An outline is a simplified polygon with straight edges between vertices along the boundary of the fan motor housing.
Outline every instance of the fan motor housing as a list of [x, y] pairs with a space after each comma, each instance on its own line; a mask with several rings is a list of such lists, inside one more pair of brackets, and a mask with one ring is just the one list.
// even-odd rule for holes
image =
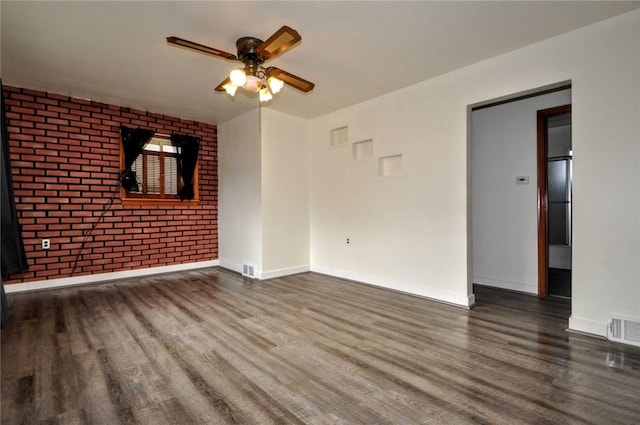
[[238, 39], [236, 43], [237, 51], [237, 57], [243, 61], [254, 61], [261, 65], [266, 59], [258, 53], [257, 48], [264, 42], [258, 38], [252, 37], [243, 37]]

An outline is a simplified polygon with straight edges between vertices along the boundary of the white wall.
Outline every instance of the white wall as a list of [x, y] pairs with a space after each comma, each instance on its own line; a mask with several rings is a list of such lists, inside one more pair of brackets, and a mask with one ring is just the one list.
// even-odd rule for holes
[[[574, 173], [573, 262], [573, 288], [571, 329], [604, 335], [606, 316], [610, 311], [640, 317], [640, 144], [638, 138], [640, 131], [640, 11], [636, 11], [559, 36], [316, 119], [310, 123], [311, 177], [311, 259], [312, 269], [465, 305], [473, 301], [467, 265], [467, 244], [472, 242], [467, 223], [467, 105], [564, 81], [572, 80]], [[374, 160], [354, 163], [349, 149], [328, 147], [329, 129], [348, 124], [351, 142], [368, 138], [374, 140]], [[405, 176], [400, 178], [381, 179], [376, 176], [375, 157], [398, 153], [405, 155]], [[353, 238], [350, 247], [343, 244], [346, 234]]]
[[219, 125], [218, 130], [219, 160], [219, 260], [221, 266], [241, 273], [245, 264], [254, 267], [255, 276], [261, 280], [309, 270], [309, 208], [308, 155], [305, 137], [305, 120], [265, 108], [257, 108], [237, 118]]
[[258, 268], [262, 261], [262, 253], [261, 164], [260, 112], [257, 108], [233, 120], [218, 125], [219, 205], [219, 261], [221, 266], [241, 273], [244, 263]]
[[[473, 302], [473, 296], [467, 292], [466, 159], [466, 112], [464, 104], [460, 114], [450, 113], [450, 85], [440, 78], [313, 120], [310, 127], [311, 147], [311, 258], [313, 270], [379, 285], [466, 306]], [[351, 147], [330, 147], [330, 130], [348, 124], [350, 142], [373, 139], [373, 158], [354, 161]], [[402, 153], [404, 164], [403, 177], [378, 177], [378, 158]], [[352, 240], [349, 246], [344, 243], [347, 236]]]
[[[537, 238], [537, 110], [571, 103], [571, 90], [557, 92], [478, 110], [472, 112], [471, 166], [472, 208], [472, 230], [473, 282], [485, 285], [537, 294], [538, 277]], [[529, 185], [516, 184], [516, 176], [529, 176]]]
[[305, 137], [306, 120], [261, 107], [262, 181], [262, 279], [290, 274], [309, 270], [309, 201], [308, 152]]
[[575, 46], [576, 53], [571, 55], [574, 73], [573, 98], [574, 201], [573, 232], [573, 283], [571, 328], [603, 335], [607, 312], [611, 312], [640, 317], [640, 207], [640, 43], [640, 10], [590, 27], [589, 35], [582, 38], [584, 44]]

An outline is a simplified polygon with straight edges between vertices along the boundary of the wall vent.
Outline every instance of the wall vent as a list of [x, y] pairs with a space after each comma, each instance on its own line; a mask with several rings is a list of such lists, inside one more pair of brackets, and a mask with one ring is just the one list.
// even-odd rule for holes
[[615, 341], [640, 347], [640, 318], [636, 318], [628, 316], [618, 315], [610, 315], [607, 324], [607, 336], [609, 340]]
[[253, 278], [255, 278], [255, 270], [254, 266], [245, 264], [243, 266], [243, 271], [242, 275], [246, 277]]

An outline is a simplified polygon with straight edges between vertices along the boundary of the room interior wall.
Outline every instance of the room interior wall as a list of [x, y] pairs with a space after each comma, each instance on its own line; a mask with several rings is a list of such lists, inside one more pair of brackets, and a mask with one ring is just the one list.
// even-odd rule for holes
[[242, 273], [244, 265], [252, 266], [256, 275], [260, 273], [262, 265], [262, 160], [260, 130], [260, 110], [256, 108], [232, 120], [223, 123], [218, 126], [219, 154], [219, 171], [220, 175], [219, 190], [220, 203], [219, 214], [220, 231], [219, 235], [220, 255], [220, 266]]
[[305, 136], [306, 120], [293, 117], [268, 108], [260, 108], [262, 156], [261, 160], [262, 204], [262, 278], [274, 277], [309, 270], [309, 203], [308, 154]]
[[[571, 103], [571, 90], [557, 92], [472, 111], [471, 160], [473, 283], [537, 294], [538, 279], [537, 226], [537, 111]], [[517, 176], [528, 176], [528, 184], [516, 184]]]
[[574, 78], [572, 120], [574, 161], [573, 205], [576, 212], [573, 217], [573, 274], [572, 313], [569, 328], [601, 335], [605, 334], [607, 316], [610, 312], [640, 318], [640, 270], [637, 260], [640, 256], [640, 138], [640, 49], [637, 42], [640, 37], [640, 11], [636, 11], [585, 28], [581, 45], [576, 38], [570, 58], [578, 78]]
[[[123, 205], [117, 193], [114, 203], [88, 239], [73, 276], [83, 276], [89, 281], [89, 275], [113, 274], [117, 272], [205, 262], [218, 259], [217, 217], [217, 131], [213, 125], [50, 93], [3, 85], [6, 102], [10, 148], [17, 209], [29, 262], [29, 271], [4, 280], [5, 284], [69, 278], [85, 233], [92, 227], [115, 192], [120, 170], [120, 126], [141, 127], [168, 134], [174, 132], [201, 137], [201, 150], [199, 158], [199, 201], [169, 206], [143, 205]], [[41, 239], [50, 239], [50, 250], [42, 249]]]
[[255, 278], [266, 279], [309, 270], [309, 200], [307, 152], [305, 136], [306, 120], [264, 108], [257, 108], [239, 117], [219, 125], [220, 168], [220, 266], [242, 273], [244, 264], [253, 266]]
[[[472, 302], [467, 271], [467, 244], [471, 244], [471, 230], [467, 225], [467, 166], [467, 109], [470, 105], [566, 81], [572, 81], [574, 170], [573, 273], [574, 287], [570, 328], [604, 336], [608, 312], [640, 316], [640, 271], [637, 260], [640, 254], [640, 145], [637, 138], [640, 133], [640, 49], [636, 46], [640, 35], [640, 11], [637, 10], [435, 78], [312, 120], [309, 126], [311, 169], [311, 268], [315, 270], [464, 305]], [[391, 155], [402, 155], [400, 176], [379, 178], [379, 159]], [[353, 159], [353, 142], [372, 139], [372, 157], [357, 161]], [[349, 131], [347, 146], [330, 146], [330, 131], [347, 125]], [[351, 245], [345, 245], [345, 236], [351, 236]]]
[[[467, 294], [466, 239], [466, 117], [464, 113], [454, 114], [446, 107], [452, 103], [440, 78], [312, 120], [310, 125], [311, 183], [311, 261], [313, 270], [466, 306], [473, 304], [473, 294]], [[345, 144], [332, 143], [331, 132], [346, 127]]]

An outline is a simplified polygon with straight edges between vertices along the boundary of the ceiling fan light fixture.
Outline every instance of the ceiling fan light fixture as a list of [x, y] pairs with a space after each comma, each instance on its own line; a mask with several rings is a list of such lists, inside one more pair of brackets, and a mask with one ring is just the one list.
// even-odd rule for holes
[[247, 80], [247, 76], [243, 69], [235, 69], [230, 73], [229, 77], [231, 81], [235, 86], [240, 87], [244, 86], [246, 84]]
[[263, 84], [262, 79], [256, 76], [252, 75], [248, 75], [246, 78], [246, 82], [243, 86], [244, 89], [250, 92], [254, 93], [259, 91], [263, 86]]
[[223, 87], [227, 93], [233, 97], [235, 94], [237, 90], [238, 86], [233, 83], [229, 83], [223, 86]]
[[284, 82], [276, 77], [270, 76], [267, 80], [268, 85], [271, 92], [274, 94], [278, 93], [283, 87], [284, 86]]
[[314, 89], [314, 84], [297, 76], [275, 67], [263, 68], [263, 63], [282, 54], [301, 41], [301, 37], [297, 31], [285, 25], [265, 41], [255, 37], [241, 37], [236, 42], [237, 55], [177, 37], [173, 36], [165, 38], [169, 44], [184, 47], [191, 50], [229, 60], [241, 62], [244, 66], [230, 72], [229, 76], [214, 88], [216, 92], [225, 92], [234, 98], [239, 87], [251, 93], [260, 93], [260, 101], [270, 101], [275, 93], [279, 93], [285, 84], [306, 93]]
[[272, 99], [273, 97], [267, 86], [266, 88], [266, 86], [260, 90], [259, 93], [259, 98], [260, 102], [266, 102]]

